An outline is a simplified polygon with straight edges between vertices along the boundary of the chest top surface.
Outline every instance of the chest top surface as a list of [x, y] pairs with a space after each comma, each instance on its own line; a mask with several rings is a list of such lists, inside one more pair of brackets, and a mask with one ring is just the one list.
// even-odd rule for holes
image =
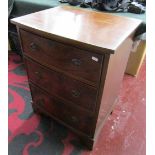
[[125, 39], [139, 26], [141, 22], [140, 20], [124, 17], [113, 15], [109, 13], [98, 12], [69, 6], [61, 6], [41, 11], [20, 17], [12, 19], [11, 22], [25, 28], [38, 32], [42, 32], [51, 36], [52, 37], [58, 37], [67, 41], [71, 40], [72, 41], [80, 44], [84, 44], [88, 46], [90, 45], [102, 49], [107, 49], [110, 53], [114, 53], [114, 52]]

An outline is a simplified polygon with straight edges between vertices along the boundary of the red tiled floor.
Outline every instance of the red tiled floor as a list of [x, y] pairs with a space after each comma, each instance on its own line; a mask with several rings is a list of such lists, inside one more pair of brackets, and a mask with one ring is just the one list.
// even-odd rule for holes
[[91, 152], [84, 151], [81, 155], [145, 155], [146, 153], [146, 143], [145, 138], [146, 126], [145, 128], [146, 122], [146, 104], [145, 106], [146, 100], [146, 82], [145, 84], [146, 76], [146, 66], [145, 62], [144, 62], [140, 71], [137, 77], [133, 77], [128, 75], [125, 75], [123, 81], [120, 92], [119, 97], [119, 101], [116, 106], [113, 112], [113, 113], [108, 119], [103, 128], [99, 137], [99, 139], [93, 151]]

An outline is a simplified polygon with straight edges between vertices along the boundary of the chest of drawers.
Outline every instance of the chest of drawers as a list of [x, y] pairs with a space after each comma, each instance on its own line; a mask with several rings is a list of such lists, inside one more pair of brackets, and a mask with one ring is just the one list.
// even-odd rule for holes
[[15, 18], [11, 22], [17, 25], [18, 32], [22, 48], [24, 60], [27, 71], [33, 103], [32, 104], [34, 111], [45, 114], [49, 116], [70, 129], [78, 135], [82, 141], [87, 145], [89, 149], [92, 149], [95, 142], [105, 121], [113, 109], [114, 105], [115, 105], [120, 85], [126, 66], [132, 43], [132, 38], [137, 27], [140, 25], [141, 21], [122, 17], [113, 16], [113, 15], [69, 7], [56, 7], [56, 8], [45, 10], [21, 17]]

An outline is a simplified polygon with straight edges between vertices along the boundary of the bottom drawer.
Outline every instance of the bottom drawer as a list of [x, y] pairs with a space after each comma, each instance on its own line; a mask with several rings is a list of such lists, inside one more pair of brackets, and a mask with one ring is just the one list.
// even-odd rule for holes
[[87, 114], [83, 111], [76, 108], [71, 107], [61, 101], [55, 97], [51, 96], [46, 92], [30, 83], [31, 92], [33, 101], [33, 106], [38, 106], [39, 108], [44, 110], [41, 112], [46, 111], [49, 115], [53, 116], [62, 121], [66, 124], [90, 136], [93, 134], [92, 130], [93, 124], [92, 126], [93, 120], [93, 116], [92, 116], [89, 114]]

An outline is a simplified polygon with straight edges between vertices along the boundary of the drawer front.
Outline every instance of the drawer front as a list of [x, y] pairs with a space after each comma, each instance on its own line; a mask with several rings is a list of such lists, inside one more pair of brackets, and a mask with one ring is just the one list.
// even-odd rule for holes
[[49, 114], [64, 122], [66, 124], [70, 126], [87, 134], [87, 135], [91, 135], [92, 133], [92, 124], [93, 116], [91, 116], [81, 111], [81, 110], [79, 111], [75, 108], [73, 108], [71, 107], [54, 97], [49, 95], [39, 88], [30, 83], [30, 86], [32, 95], [33, 103], [33, 107], [36, 106], [38, 106], [42, 111], [42, 112], [46, 111]]
[[22, 39], [23, 50], [25, 54], [29, 56], [42, 64], [49, 67], [54, 67], [59, 69], [71, 75], [93, 82], [94, 84], [99, 82], [103, 56], [101, 55], [85, 51], [69, 46], [63, 44], [58, 42], [43, 38], [37, 35], [27, 32], [23, 30], [20, 30], [21, 35]]
[[62, 74], [52, 70], [47, 69], [47, 68], [40, 65], [34, 62], [29, 60], [25, 60], [25, 62], [27, 65], [28, 75], [30, 80], [34, 83], [38, 85], [42, 88], [47, 91], [51, 94], [59, 97], [65, 100], [69, 101], [86, 109], [92, 111], [95, 109], [95, 105], [96, 101], [97, 91], [96, 89], [85, 84], [81, 82], [68, 77], [63, 75]]

